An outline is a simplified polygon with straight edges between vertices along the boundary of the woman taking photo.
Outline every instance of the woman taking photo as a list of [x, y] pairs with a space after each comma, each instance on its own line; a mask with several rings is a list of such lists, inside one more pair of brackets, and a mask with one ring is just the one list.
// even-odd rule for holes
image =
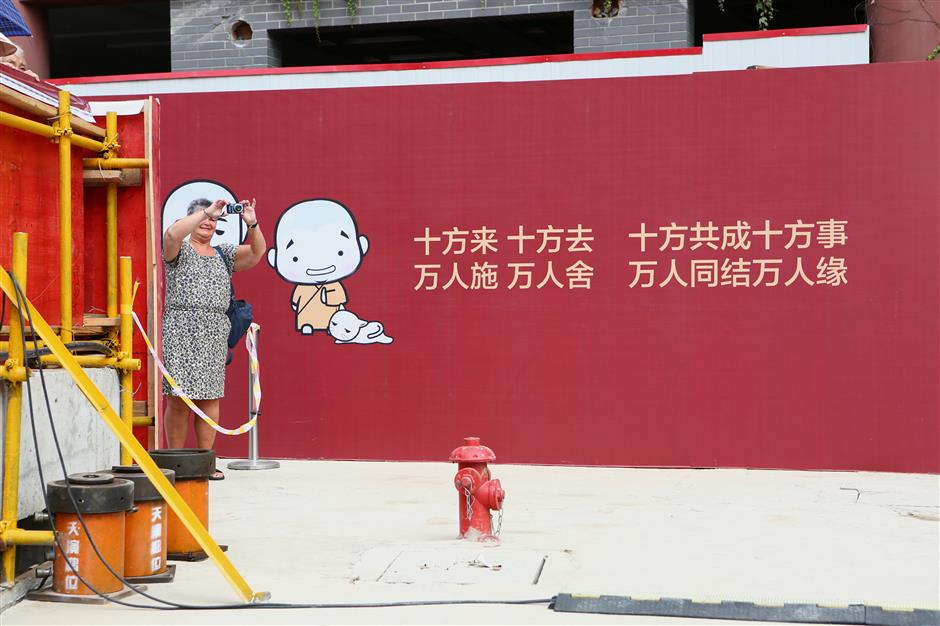
[[[266, 250], [266, 242], [257, 221], [254, 201], [243, 201], [242, 217], [248, 232], [244, 245], [221, 244], [216, 250], [211, 244], [218, 218], [226, 212], [227, 203], [223, 200], [197, 199], [188, 206], [187, 216], [170, 225], [163, 238], [166, 292], [163, 322], [163, 354], [166, 367], [184, 393], [204, 412], [215, 421], [219, 422], [220, 399], [224, 396], [225, 369], [230, 323], [226, 313], [230, 301], [232, 273], [249, 269], [258, 264]], [[190, 410], [164, 380], [163, 392], [166, 397], [164, 426], [169, 448], [183, 448], [187, 436]], [[201, 419], [194, 419], [194, 425], [197, 448], [212, 449], [216, 432]], [[220, 480], [225, 477], [218, 469], [211, 479]]]

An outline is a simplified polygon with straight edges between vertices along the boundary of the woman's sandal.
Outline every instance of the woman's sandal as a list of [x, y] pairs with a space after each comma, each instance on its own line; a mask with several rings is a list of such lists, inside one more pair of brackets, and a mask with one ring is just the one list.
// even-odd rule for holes
[[222, 471], [218, 469], [216, 469], [213, 474], [209, 475], [208, 480], [217, 481], [224, 480], [225, 477]]

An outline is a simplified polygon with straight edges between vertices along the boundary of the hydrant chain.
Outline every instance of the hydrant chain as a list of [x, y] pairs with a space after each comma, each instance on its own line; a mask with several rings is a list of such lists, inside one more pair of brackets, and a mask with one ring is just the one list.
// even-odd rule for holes
[[467, 520], [472, 520], [472, 510], [473, 498], [471, 492], [469, 488], [465, 487], [464, 489], [466, 498], [466, 516]]
[[[501, 503], [497, 518], [496, 528], [493, 534], [497, 537], [500, 535], [505, 505]], [[491, 517], [492, 520], [492, 514]]]

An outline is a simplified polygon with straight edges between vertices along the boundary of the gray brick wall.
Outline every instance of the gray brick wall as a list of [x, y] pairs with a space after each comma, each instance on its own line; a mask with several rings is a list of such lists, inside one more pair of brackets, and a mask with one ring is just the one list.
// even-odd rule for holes
[[[574, 12], [574, 52], [638, 50], [689, 46], [692, 39], [688, 0], [621, 0], [619, 15], [609, 19], [591, 17], [591, 0], [427, 0], [360, 0], [359, 16], [349, 16], [344, 0], [320, 0], [320, 27], [535, 13]], [[313, 27], [312, 2], [293, 2], [294, 12], [292, 23], [288, 24], [279, 0], [271, 2], [247, 2], [236, 0], [171, 0], [171, 62], [173, 71], [234, 68], [275, 67], [280, 65], [275, 46], [269, 44], [267, 30], [294, 27]], [[235, 47], [230, 34], [232, 24], [239, 19], [250, 23], [254, 33], [253, 38], [245, 47]]]

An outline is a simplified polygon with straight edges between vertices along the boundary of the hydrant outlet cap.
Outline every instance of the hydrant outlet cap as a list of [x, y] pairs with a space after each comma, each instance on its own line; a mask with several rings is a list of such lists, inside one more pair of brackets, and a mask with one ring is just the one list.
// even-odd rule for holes
[[496, 457], [494, 452], [486, 446], [480, 445], [480, 437], [466, 437], [464, 440], [465, 445], [456, 448], [451, 454], [449, 460], [452, 462], [470, 462], [477, 463], [495, 461]]

